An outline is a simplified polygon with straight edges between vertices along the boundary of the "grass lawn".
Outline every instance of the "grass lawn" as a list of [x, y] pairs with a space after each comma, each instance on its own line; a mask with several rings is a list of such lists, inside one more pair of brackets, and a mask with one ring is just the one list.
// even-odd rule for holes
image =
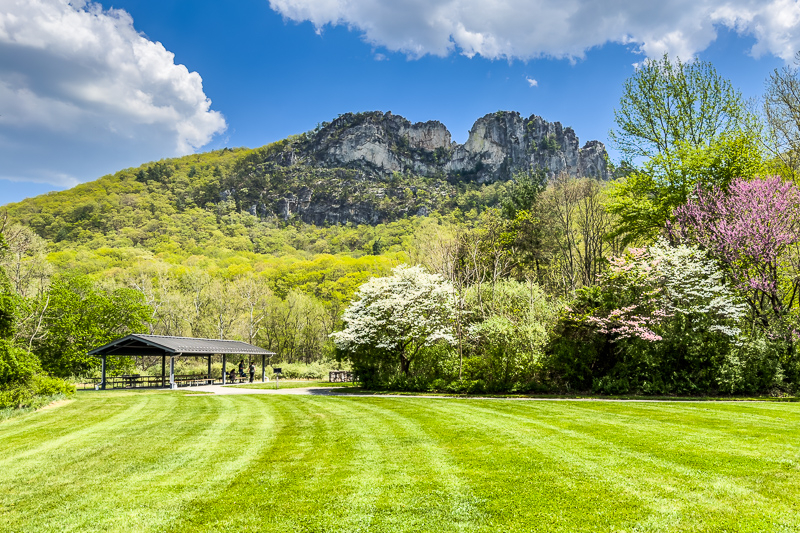
[[0, 531], [270, 531], [289, 532], [416, 531], [663, 532], [680, 531], [735, 532], [800, 532], [800, 406], [793, 403], [645, 403], [255, 395], [191, 396], [181, 392], [80, 392], [74, 401], [0, 422]]

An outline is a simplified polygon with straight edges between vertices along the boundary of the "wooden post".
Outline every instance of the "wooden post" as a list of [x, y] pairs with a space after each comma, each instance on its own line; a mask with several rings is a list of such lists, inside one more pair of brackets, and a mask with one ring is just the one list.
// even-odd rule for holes
[[165, 371], [166, 358], [165, 354], [162, 354], [162, 373], [161, 375], [162, 379], [161, 384], [162, 388], [166, 386], [166, 380], [165, 375], [166, 369]]
[[175, 388], [174, 373], [174, 356], [170, 355], [170, 388], [173, 389]]
[[106, 357], [104, 354], [101, 358], [101, 388], [102, 390], [106, 390]]
[[222, 367], [222, 385], [226, 385], [226, 354], [223, 354]]
[[208, 367], [207, 365], [208, 373], [208, 377], [210, 381], [212, 378], [211, 372], [212, 370], [212, 355], [209, 355], [208, 358]]
[[265, 382], [265, 356], [266, 355], [262, 354], [262, 382]]

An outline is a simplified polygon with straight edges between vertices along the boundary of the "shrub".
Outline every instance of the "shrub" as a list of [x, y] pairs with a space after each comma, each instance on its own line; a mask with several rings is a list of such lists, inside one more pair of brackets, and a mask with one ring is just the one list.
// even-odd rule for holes
[[36, 374], [26, 381], [9, 384], [0, 391], [0, 408], [25, 408], [37, 402], [39, 398], [52, 396], [60, 394], [67, 396], [74, 394], [75, 390], [75, 386], [61, 379], [55, 378], [41, 374]]
[[22, 382], [26, 381], [39, 372], [41, 372], [41, 367], [38, 358], [33, 354], [13, 344], [8, 340], [0, 339], [0, 388], [8, 384]]
[[510, 391], [528, 389], [541, 369], [549, 334], [556, 321], [561, 303], [557, 300], [549, 300], [540, 287], [533, 283], [527, 284], [514, 281], [503, 281], [492, 286], [472, 287], [466, 294], [467, 307], [477, 313], [483, 309], [481, 318], [473, 318], [467, 328], [469, 357], [465, 363], [463, 377], [469, 381], [481, 381], [487, 391]]

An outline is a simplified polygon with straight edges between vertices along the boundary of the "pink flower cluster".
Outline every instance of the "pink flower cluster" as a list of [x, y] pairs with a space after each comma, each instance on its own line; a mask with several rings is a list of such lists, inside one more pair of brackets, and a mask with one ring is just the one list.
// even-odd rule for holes
[[792, 182], [783, 181], [778, 175], [749, 181], [739, 178], [732, 182], [728, 191], [715, 187], [709, 190], [697, 189], [694, 197], [685, 205], [675, 210], [676, 226], [668, 228], [672, 235], [681, 239], [696, 242], [725, 264], [729, 275], [737, 288], [751, 295], [751, 301], [763, 300], [762, 295], [766, 297], [774, 311], [780, 313], [787, 302], [781, 291], [780, 279], [787, 266], [797, 271], [795, 247], [800, 243], [800, 191]]
[[658, 341], [663, 339], [649, 327], [661, 322], [661, 317], [637, 315], [632, 313], [638, 308], [637, 304], [626, 307], [613, 310], [605, 317], [598, 317], [592, 316], [587, 318], [588, 322], [596, 326], [599, 332], [606, 334], [610, 334], [614, 336], [614, 340], [637, 337], [647, 341]]

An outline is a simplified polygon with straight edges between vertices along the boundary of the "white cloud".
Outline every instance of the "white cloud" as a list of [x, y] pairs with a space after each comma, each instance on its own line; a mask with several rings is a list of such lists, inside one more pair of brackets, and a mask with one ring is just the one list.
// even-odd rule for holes
[[19, 180], [40, 181], [62, 185], [73, 184], [78, 176], [84, 181], [98, 175], [82, 175], [95, 169], [117, 170], [121, 161], [137, 164], [153, 159], [190, 153], [206, 144], [227, 127], [223, 115], [210, 109], [211, 102], [204, 93], [200, 75], [175, 62], [174, 55], [160, 43], [149, 40], [135, 29], [130, 15], [122, 10], [104, 10], [99, 5], [79, 0], [0, 0], [0, 157], [4, 162], [0, 177]]
[[531, 88], [536, 87], [538, 86], [538, 82], [536, 79], [529, 77], [527, 77], [525, 78]]
[[428, 54], [445, 56], [455, 51], [469, 57], [477, 55], [492, 59], [529, 59], [543, 56], [559, 58], [581, 57], [588, 49], [610, 42], [633, 44], [648, 57], [657, 57], [666, 52], [688, 60], [716, 39], [718, 27], [723, 26], [756, 38], [753, 55], [772, 54], [788, 61], [800, 47], [800, 3], [796, 0], [664, 0], [657, 2], [636, 0], [446, 0], [269, 0], [272, 8], [288, 19], [313, 22], [319, 32], [326, 25], [344, 25], [362, 32], [369, 43], [416, 57]]

